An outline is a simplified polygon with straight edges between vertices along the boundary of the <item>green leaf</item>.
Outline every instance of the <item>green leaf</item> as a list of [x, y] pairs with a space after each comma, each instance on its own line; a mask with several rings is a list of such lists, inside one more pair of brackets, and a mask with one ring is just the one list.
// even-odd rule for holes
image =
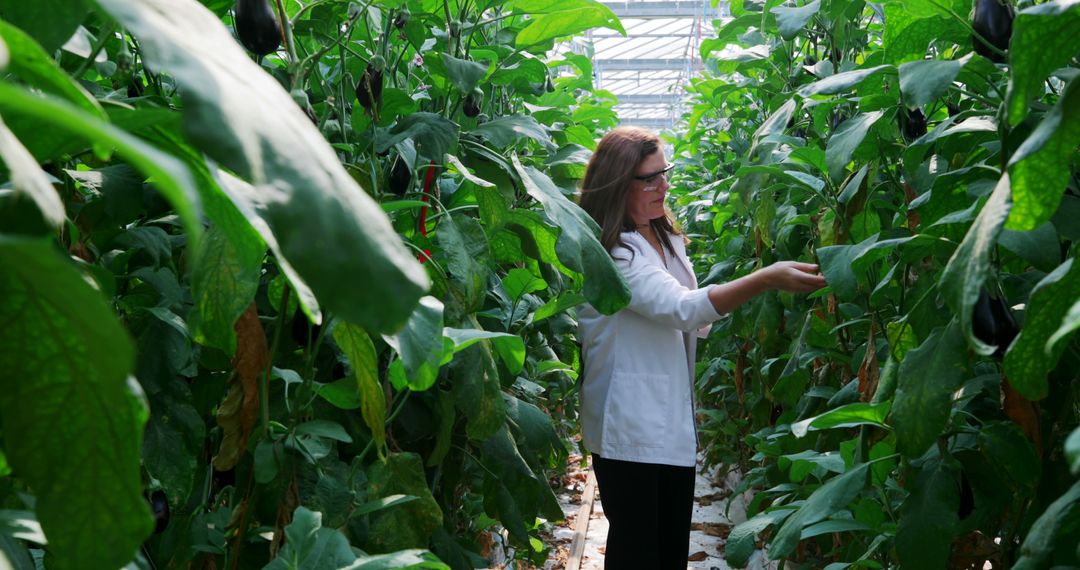
[[909, 494], [902, 505], [896, 539], [897, 552], [904, 567], [917, 568], [946, 568], [959, 518], [957, 512], [960, 505], [958, 474], [955, 466], [941, 459], [925, 465], [919, 472]]
[[817, 416], [800, 421], [791, 426], [792, 434], [799, 438], [803, 437], [810, 431], [837, 428], [845, 428], [863, 425], [872, 425], [888, 429], [885, 420], [890, 410], [891, 402], [887, 401], [879, 404], [871, 404], [859, 402], [845, 405], [834, 409]]
[[535, 323], [555, 315], [561, 313], [586, 301], [585, 297], [576, 292], [567, 292], [549, 301], [537, 309], [533, 314], [532, 322]]
[[894, 72], [896, 68], [891, 65], [880, 65], [874, 67], [849, 71], [836, 74], [804, 86], [797, 91], [799, 96], [807, 98], [817, 95], [827, 95], [836, 94], [848, 91], [857, 86], [870, 77], [887, 71]]
[[472, 61], [457, 59], [445, 53], [440, 53], [441, 58], [451, 81], [460, 92], [467, 94], [471, 93], [480, 81], [486, 76], [489, 66], [484, 64]]
[[504, 288], [512, 301], [516, 303], [524, 294], [543, 290], [547, 288], [548, 284], [542, 279], [535, 277], [530, 270], [522, 268], [514, 268], [503, 278], [502, 283]]
[[1067, 462], [1070, 466], [1070, 470], [1073, 475], [1080, 475], [1080, 426], [1072, 431], [1071, 435], [1066, 439], [1064, 448]]
[[524, 167], [515, 154], [512, 161], [529, 195], [541, 203], [552, 225], [561, 229], [555, 248], [560, 259], [572, 270], [585, 275], [584, 293], [593, 307], [603, 314], [612, 314], [628, 304], [630, 297], [629, 287], [615, 266], [613, 261], [598, 239], [599, 229], [595, 221], [578, 206], [566, 198], [546, 175], [531, 167]]
[[518, 436], [519, 447], [527, 451], [523, 456], [534, 471], [539, 471], [545, 467], [558, 467], [554, 464], [556, 459], [566, 455], [565, 450], [549, 415], [534, 405], [523, 401], [507, 393], [502, 394], [506, 404], [506, 412], [512, 428]]
[[485, 139], [497, 148], [503, 149], [513, 146], [524, 138], [532, 139], [542, 144], [553, 151], [555, 146], [550, 136], [544, 127], [537, 122], [535, 118], [530, 115], [512, 115], [498, 118], [480, 125], [470, 132]]
[[379, 379], [378, 358], [371, 340], [364, 328], [345, 322], [338, 322], [333, 331], [334, 340], [348, 358], [353, 371], [353, 376], [350, 380], [355, 393], [359, 395], [362, 415], [365, 423], [371, 431], [377, 450], [382, 450], [385, 446], [386, 397]]
[[871, 127], [884, 115], [884, 111], [877, 111], [869, 113], [860, 113], [844, 122], [832, 134], [829, 138], [826, 150], [826, 158], [830, 174], [835, 179], [841, 179], [845, 169], [856, 149], [860, 145]]
[[415, 144], [419, 155], [432, 160], [441, 160], [445, 154], [451, 151], [457, 142], [459, 128], [457, 124], [437, 114], [426, 112], [417, 112], [408, 115], [399, 120], [386, 134], [380, 132], [376, 142], [376, 149], [380, 152], [385, 152], [393, 146], [405, 140], [412, 140]]
[[900, 87], [904, 102], [909, 108], [922, 107], [933, 102], [946, 93], [949, 87], [961, 70], [973, 58], [973, 52], [956, 60], [945, 61], [939, 60], [926, 60], [910, 62], [900, 65], [899, 70]]
[[[921, 17], [910, 12], [905, 2], [893, 2], [885, 5], [885, 28], [883, 36], [883, 42], [885, 49], [884, 58], [886, 62], [895, 64], [907, 61], [923, 59], [931, 42], [937, 42], [942, 45], [956, 44], [965, 45], [969, 40], [970, 31], [963, 22], [950, 16], [937, 16]], [[961, 12], [965, 13], [970, 10], [964, 7]]]
[[443, 304], [436, 298], [429, 296], [421, 297], [420, 302], [401, 331], [393, 335], [384, 335], [383, 339], [398, 353], [404, 366], [409, 388], [415, 391], [424, 391], [431, 387], [436, 381], [439, 367], [444, 355], [444, 347], [442, 334], [443, 326]]
[[526, 351], [523, 339], [517, 335], [506, 333], [493, 332], [477, 329], [461, 329], [448, 327], [443, 329], [443, 335], [453, 343], [453, 353], [457, 353], [482, 340], [489, 340], [511, 373], [516, 374], [520, 372], [523, 367]]
[[[106, 114], [97, 100], [61, 68], [57, 62], [32, 38], [28, 34], [0, 19], [0, 37], [10, 50], [10, 62], [7, 71], [18, 77], [28, 84], [41, 90], [67, 100], [100, 119], [105, 120]], [[56, 14], [51, 14], [48, 19], [54, 23]], [[70, 2], [64, 9], [71, 10]]]
[[978, 444], [981, 451], [991, 464], [997, 466], [1000, 473], [1006, 475], [1017, 495], [1030, 496], [1034, 491], [1040, 479], [1042, 468], [1041, 460], [1033, 443], [1017, 424], [1011, 421], [985, 422], [978, 432]]
[[1040, 97], [1044, 91], [1043, 83], [1049, 74], [1060, 67], [1066, 66], [1080, 49], [1080, 36], [1074, 32], [1080, 28], [1080, 4], [1074, 0], [1057, 0], [1032, 6], [1017, 13], [1014, 20], [1008, 55], [1010, 75], [1006, 97], [1006, 108], [1010, 126], [1017, 126], [1027, 115], [1031, 99]]
[[481, 342], [463, 350], [455, 356], [449, 370], [453, 386], [453, 394], [456, 405], [467, 419], [466, 431], [471, 439], [485, 439], [491, 437], [505, 422], [505, 404], [501, 396], [501, 385], [498, 370], [488, 344]]
[[508, 427], [505, 423], [494, 435], [480, 444], [482, 462], [489, 473], [485, 478], [485, 512], [499, 519], [514, 541], [520, 544], [529, 544], [526, 525], [532, 526], [536, 517], [541, 516], [549, 520], [558, 520], [563, 517], [558, 501], [542, 473], [538, 476], [530, 467], [524, 458]]
[[1057, 364], [1064, 350], [1064, 345], [1056, 344], [1048, 355], [1045, 351], [1047, 341], [1060, 325], [1062, 317], [1080, 296], [1080, 265], [1069, 259], [1041, 280], [1030, 293], [1025, 313], [1025, 323], [1019, 334], [1010, 346], [1004, 358], [1004, 371], [1011, 385], [1026, 399], [1035, 401], [1044, 398], [1048, 393], [1047, 375]]
[[858, 244], [852, 245], [829, 246], [820, 248], [817, 251], [823, 274], [832, 290], [840, 300], [849, 300], [853, 299], [857, 291], [859, 280], [854, 268], [855, 261], [871, 250], [877, 241], [877, 236], [875, 235]]
[[952, 403], [952, 394], [962, 385], [965, 357], [963, 339], [955, 320], [943, 329], [936, 329], [919, 347], [908, 351], [900, 365], [898, 383], [892, 413], [892, 423], [896, 432], [898, 450], [908, 458], [918, 458], [929, 448], [944, 429], [949, 417]]
[[357, 558], [350, 548], [348, 541], [343, 534], [334, 529], [322, 527], [322, 513], [310, 510], [300, 505], [293, 513], [292, 522], [284, 528], [285, 543], [274, 559], [263, 570], [316, 570], [330, 568], [352, 568]]
[[[1033, 524], [1020, 548], [1019, 558], [1012, 568], [1016, 570], [1035, 570], [1055, 566], [1056, 554], [1060, 553], [1061, 558], [1075, 560], [1075, 536], [1080, 520], [1080, 482], [1077, 482], [1065, 493], [1052, 502]], [[1063, 540], [1071, 535], [1073, 540]]]
[[1045, 352], [1052, 353], [1057, 350], [1057, 346], [1059, 342], [1078, 328], [1080, 328], [1080, 301], [1076, 301], [1071, 307], [1065, 315], [1060, 326], [1050, 337], [1047, 341], [1045, 347]]
[[795, 550], [804, 528], [825, 519], [846, 506], [860, 493], [865, 485], [869, 464], [863, 463], [840, 475], [831, 479], [813, 492], [794, 514], [787, 518], [777, 531], [768, 549], [769, 558], [777, 560], [788, 556]]
[[220, 19], [194, 0], [150, 0], [134, 3], [123, 0], [100, 0], [99, 5], [139, 40], [142, 58], [159, 73], [168, 73], [182, 92], [185, 133], [194, 145], [253, 184], [257, 191], [233, 200], [242, 200], [262, 217], [275, 235], [282, 254], [317, 295], [322, 305], [343, 319], [379, 330], [393, 330], [405, 321], [428, 285], [428, 277], [411, 252], [404, 247], [385, 215], [349, 175], [326, 140], [281, 85], [246, 54]]
[[733, 567], [741, 568], [746, 567], [750, 557], [756, 549], [757, 535], [768, 527], [780, 523], [794, 512], [794, 508], [784, 506], [771, 511], [762, 512], [732, 528], [725, 544], [724, 556], [726, 561]]
[[454, 290], [463, 305], [463, 311], [473, 312], [482, 308], [486, 291], [488, 272], [486, 261], [488, 257], [488, 242], [483, 229], [479, 222], [474, 218], [460, 214], [444, 217], [437, 233], [438, 242], [448, 258], [447, 267]]
[[266, 246], [257, 234], [239, 214], [232, 210], [232, 214], [219, 216], [216, 223], [211, 226], [204, 239], [192, 273], [192, 294], [195, 304], [191, 317], [191, 326], [194, 339], [202, 344], [219, 348], [231, 356], [236, 350], [236, 335], [234, 327], [237, 320], [252, 302], [258, 289], [261, 276], [260, 272]]
[[1051, 271], [1061, 263], [1061, 250], [1059, 237], [1052, 222], [1046, 222], [1031, 230], [1025, 231], [1012, 231], [1007, 228], [1002, 230], [998, 238], [998, 244], [1005, 249], [1014, 253], [1031, 264], [1035, 268], [1041, 271], [1047, 272]]
[[525, 0], [512, 3], [515, 10], [533, 15], [527, 26], [516, 35], [515, 43], [517, 47], [523, 48], [539, 44], [556, 38], [573, 35], [594, 28], [607, 28], [617, 31], [625, 36], [626, 33], [619, 19], [609, 7], [594, 0], [569, 0], [561, 2], [554, 2], [547, 0]]
[[3, 420], [4, 449], [15, 475], [31, 487], [37, 499], [36, 513], [50, 544], [51, 568], [118, 568], [131, 561], [140, 544], [150, 535], [152, 520], [141, 490], [140, 449], [148, 411], [138, 385], [128, 379], [134, 364], [134, 350], [127, 335], [98, 292], [94, 290], [50, 242], [0, 237], [0, 321], [6, 324], [0, 328], [0, 367], [9, 378], [18, 378], [0, 391], [0, 416]]
[[65, 218], [64, 206], [58, 194], [37, 161], [0, 119], [0, 162], [7, 166], [10, 173], [10, 183], [15, 191], [26, 195], [34, 202], [41, 214], [43, 220], [49, 225], [55, 228], [60, 227]]
[[946, 266], [940, 280], [940, 288], [949, 306], [957, 316], [964, 336], [978, 354], [991, 354], [995, 349], [974, 336], [972, 325], [972, 311], [984, 282], [991, 272], [990, 256], [1011, 207], [1010, 177], [1006, 174], [1001, 177], [994, 190]]
[[800, 33], [808, 22], [820, 9], [821, 0], [813, 0], [800, 7], [776, 7], [770, 11], [776, 15], [776, 20], [781, 37], [786, 40], [790, 40]]
[[385, 461], [377, 461], [368, 467], [367, 473], [369, 482], [368, 495], [369, 500], [397, 495], [412, 495], [419, 499], [370, 514], [370, 544], [364, 549], [377, 553], [382, 553], [426, 546], [432, 532], [443, 524], [443, 514], [429, 489], [420, 456], [414, 453], [391, 453]]
[[52, 52], [61, 47], [73, 34], [90, 12], [91, 4], [84, 0], [43, 0], [32, 2], [24, 2], [17, 0], [0, 0], [0, 18], [24, 31], [38, 42], [45, 51]]
[[402, 568], [430, 570], [451, 570], [449, 566], [440, 561], [436, 556], [427, 550], [415, 549], [407, 549], [384, 555], [366, 556], [361, 556], [345, 570], [393, 570]]
[[48, 126], [62, 132], [73, 134], [98, 146], [113, 147], [138, 170], [155, 181], [155, 186], [170, 202], [183, 223], [191, 245], [197, 246], [202, 232], [200, 219], [200, 200], [190, 173], [182, 162], [133, 136], [64, 101], [48, 98], [37, 97], [22, 89], [6, 83], [0, 83], [0, 115], [18, 116], [35, 121], [42, 127]]
[[1008, 168], [1012, 183], [1013, 209], [1005, 226], [1012, 230], [1031, 230], [1049, 220], [1057, 210], [1071, 174], [1070, 165], [1080, 141], [1080, 80], [1074, 78], [1066, 87], [1057, 103], [1010, 158]]

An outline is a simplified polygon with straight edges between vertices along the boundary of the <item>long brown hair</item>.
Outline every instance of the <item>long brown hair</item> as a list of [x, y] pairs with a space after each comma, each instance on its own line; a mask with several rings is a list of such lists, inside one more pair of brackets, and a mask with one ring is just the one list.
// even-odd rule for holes
[[[653, 132], [638, 127], [624, 126], [609, 131], [599, 142], [590, 160], [582, 183], [579, 204], [597, 223], [601, 229], [600, 242], [609, 253], [617, 246], [627, 247], [620, 237], [621, 232], [635, 230], [635, 222], [628, 214], [626, 206], [627, 196], [632, 190], [636, 169], [645, 158], [661, 150], [660, 140]], [[671, 212], [665, 207], [666, 215], [649, 221], [653, 231], [673, 256], [674, 252], [668, 238], [669, 233], [678, 235]]]

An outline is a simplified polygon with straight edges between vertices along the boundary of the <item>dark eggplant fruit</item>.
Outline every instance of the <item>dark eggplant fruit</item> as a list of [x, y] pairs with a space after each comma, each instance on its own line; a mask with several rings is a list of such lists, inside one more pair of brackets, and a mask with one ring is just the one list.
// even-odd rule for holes
[[463, 111], [466, 116], [472, 118], [480, 114], [480, 111], [484, 93], [478, 86], [470, 94], [466, 96], [463, 105]]
[[234, 21], [237, 35], [242, 45], [251, 52], [260, 58], [276, 51], [281, 45], [281, 30], [276, 17], [267, 0], [238, 0], [235, 10]]
[[386, 62], [379, 56], [373, 56], [367, 66], [356, 86], [355, 93], [358, 101], [363, 108], [369, 113], [373, 112], [373, 109], [380, 104], [383, 84], [383, 70]]
[[921, 109], [917, 108], [910, 110], [903, 106], [898, 116], [898, 123], [905, 139], [909, 142], [916, 140], [927, 133], [927, 120]]
[[[1002, 52], [1008, 49], [1012, 31], [1012, 26], [1015, 13], [1013, 6], [1006, 0], [975, 0], [972, 22], [972, 27], [976, 33]], [[972, 35], [973, 51], [997, 63], [1005, 63], [1005, 57], [985, 44], [978, 36]]]
[[409, 9], [405, 6], [403, 6], [396, 15], [393, 21], [394, 27], [399, 30], [403, 30], [407, 25], [411, 16]]
[[992, 296], [984, 289], [980, 294], [973, 308], [972, 319], [973, 334], [980, 340], [989, 345], [997, 346], [993, 356], [999, 359], [1003, 356], [1008, 347], [1019, 333], [1019, 328], [1012, 314], [1011, 310], [1003, 299]]
[[394, 194], [400, 197], [405, 195], [410, 188], [411, 182], [411, 173], [409, 168], [405, 161], [401, 157], [397, 157], [391, 169], [387, 180], [389, 190]]
[[127, 96], [130, 98], [142, 97], [145, 92], [145, 85], [141, 76], [137, 75], [133, 75], [127, 86]]
[[170, 508], [166, 493], [160, 489], [152, 491], [148, 498], [155, 521], [154, 534], [161, 534], [167, 528], [170, 518]]

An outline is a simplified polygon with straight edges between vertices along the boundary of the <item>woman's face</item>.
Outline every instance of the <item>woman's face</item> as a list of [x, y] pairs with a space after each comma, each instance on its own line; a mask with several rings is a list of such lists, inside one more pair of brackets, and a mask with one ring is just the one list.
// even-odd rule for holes
[[666, 178], [667, 163], [663, 152], [657, 151], [647, 156], [636, 168], [626, 204], [628, 214], [633, 220], [635, 224], [644, 224], [653, 219], [659, 218], [665, 215], [664, 203], [669, 185]]

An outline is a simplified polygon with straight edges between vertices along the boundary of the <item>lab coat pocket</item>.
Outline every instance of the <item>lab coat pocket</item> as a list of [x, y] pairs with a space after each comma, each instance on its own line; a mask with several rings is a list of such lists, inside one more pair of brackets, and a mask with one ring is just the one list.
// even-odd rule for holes
[[650, 374], [620, 373], [616, 372], [612, 380], [612, 385], [605, 412], [604, 439], [617, 444], [650, 447], [662, 447], [668, 426], [674, 388], [673, 378], [664, 375]]

